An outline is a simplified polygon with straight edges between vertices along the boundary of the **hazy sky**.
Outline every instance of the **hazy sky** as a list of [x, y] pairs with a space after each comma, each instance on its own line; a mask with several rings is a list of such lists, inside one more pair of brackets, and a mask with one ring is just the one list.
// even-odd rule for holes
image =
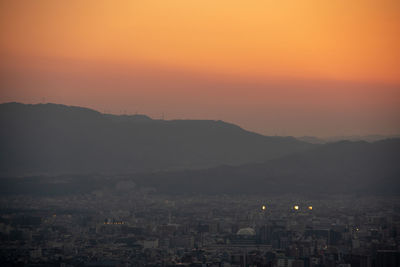
[[18, 0], [0, 0], [0, 102], [13, 101], [35, 103], [42, 101], [84, 106], [114, 113], [143, 113], [158, 118], [164, 112], [167, 119], [219, 119], [235, 123], [247, 129], [270, 135], [315, 135], [322, 136], [381, 133], [394, 134], [400, 131], [400, 0], [305, 1], [239, 0], [108, 0], [47, 0], [24, 1]]

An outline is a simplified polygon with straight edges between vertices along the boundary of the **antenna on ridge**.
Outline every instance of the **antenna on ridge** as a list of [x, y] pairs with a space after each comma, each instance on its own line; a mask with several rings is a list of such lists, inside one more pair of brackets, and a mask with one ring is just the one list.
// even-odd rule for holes
[[164, 112], [162, 112], [162, 120], [164, 120]]

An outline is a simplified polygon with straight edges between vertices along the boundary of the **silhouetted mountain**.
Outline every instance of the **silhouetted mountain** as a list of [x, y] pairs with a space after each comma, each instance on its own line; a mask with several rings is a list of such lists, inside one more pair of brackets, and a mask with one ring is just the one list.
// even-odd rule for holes
[[296, 137], [298, 140], [306, 142], [313, 144], [323, 144], [327, 143], [327, 141], [323, 139], [317, 137], [311, 136], [302, 136], [300, 137]]
[[359, 141], [374, 142], [387, 139], [400, 138], [400, 135], [379, 135], [375, 134], [377, 135], [358, 135], [340, 136], [336, 136], [328, 137], [324, 138], [325, 142], [329, 142], [348, 141]]
[[131, 172], [161, 169], [201, 168], [227, 164], [242, 164], [252, 162], [261, 162], [311, 148], [313, 145], [303, 142], [291, 137], [268, 137], [247, 131], [235, 125], [220, 121], [200, 120], [155, 120], [143, 115], [124, 115], [120, 116], [100, 113], [91, 109], [52, 104], [29, 105], [16, 103], [0, 104], [0, 172], [4, 174], [22, 173], [66, 173], [114, 171], [119, 172]]
[[344, 141], [359, 141], [374, 142], [387, 139], [400, 138], [400, 135], [350, 135], [348, 136], [334, 136], [321, 138], [312, 136], [307, 136], [295, 137], [299, 140], [310, 143], [315, 144], [322, 144], [335, 142]]
[[206, 170], [199, 170], [148, 174], [140, 177], [136, 180], [141, 185], [154, 187], [159, 191], [169, 193], [195, 192], [204, 193], [317, 193], [381, 193], [400, 194], [400, 139], [390, 139], [373, 143], [345, 141], [323, 145], [311, 150], [269, 161], [262, 164], [250, 164], [242, 166], [223, 166]]

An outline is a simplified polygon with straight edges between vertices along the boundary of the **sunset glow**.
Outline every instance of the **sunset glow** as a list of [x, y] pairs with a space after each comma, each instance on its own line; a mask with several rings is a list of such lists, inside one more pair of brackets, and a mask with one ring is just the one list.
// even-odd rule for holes
[[235, 123], [247, 129], [270, 135], [305, 135], [392, 134], [399, 133], [400, 127], [400, 0], [334, 1], [258, 1], [220, 0], [186, 1], [182, 0], [110, 1], [45, 1], [12, 1], [2, 0], [0, 6], [0, 102], [16, 101], [25, 103], [50, 102], [85, 106], [112, 113], [144, 113], [156, 118], [165, 113], [167, 119], [220, 119]]

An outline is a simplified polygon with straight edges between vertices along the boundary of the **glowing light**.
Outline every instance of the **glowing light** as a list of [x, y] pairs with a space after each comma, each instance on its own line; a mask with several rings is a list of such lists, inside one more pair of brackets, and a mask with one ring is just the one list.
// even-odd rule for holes
[[312, 206], [308, 206], [308, 209], [311, 210], [314, 208]]
[[266, 210], [266, 206], [264, 204], [262, 207], [262, 210]]
[[299, 210], [299, 206], [298, 205], [294, 205], [293, 209], [295, 210]]

